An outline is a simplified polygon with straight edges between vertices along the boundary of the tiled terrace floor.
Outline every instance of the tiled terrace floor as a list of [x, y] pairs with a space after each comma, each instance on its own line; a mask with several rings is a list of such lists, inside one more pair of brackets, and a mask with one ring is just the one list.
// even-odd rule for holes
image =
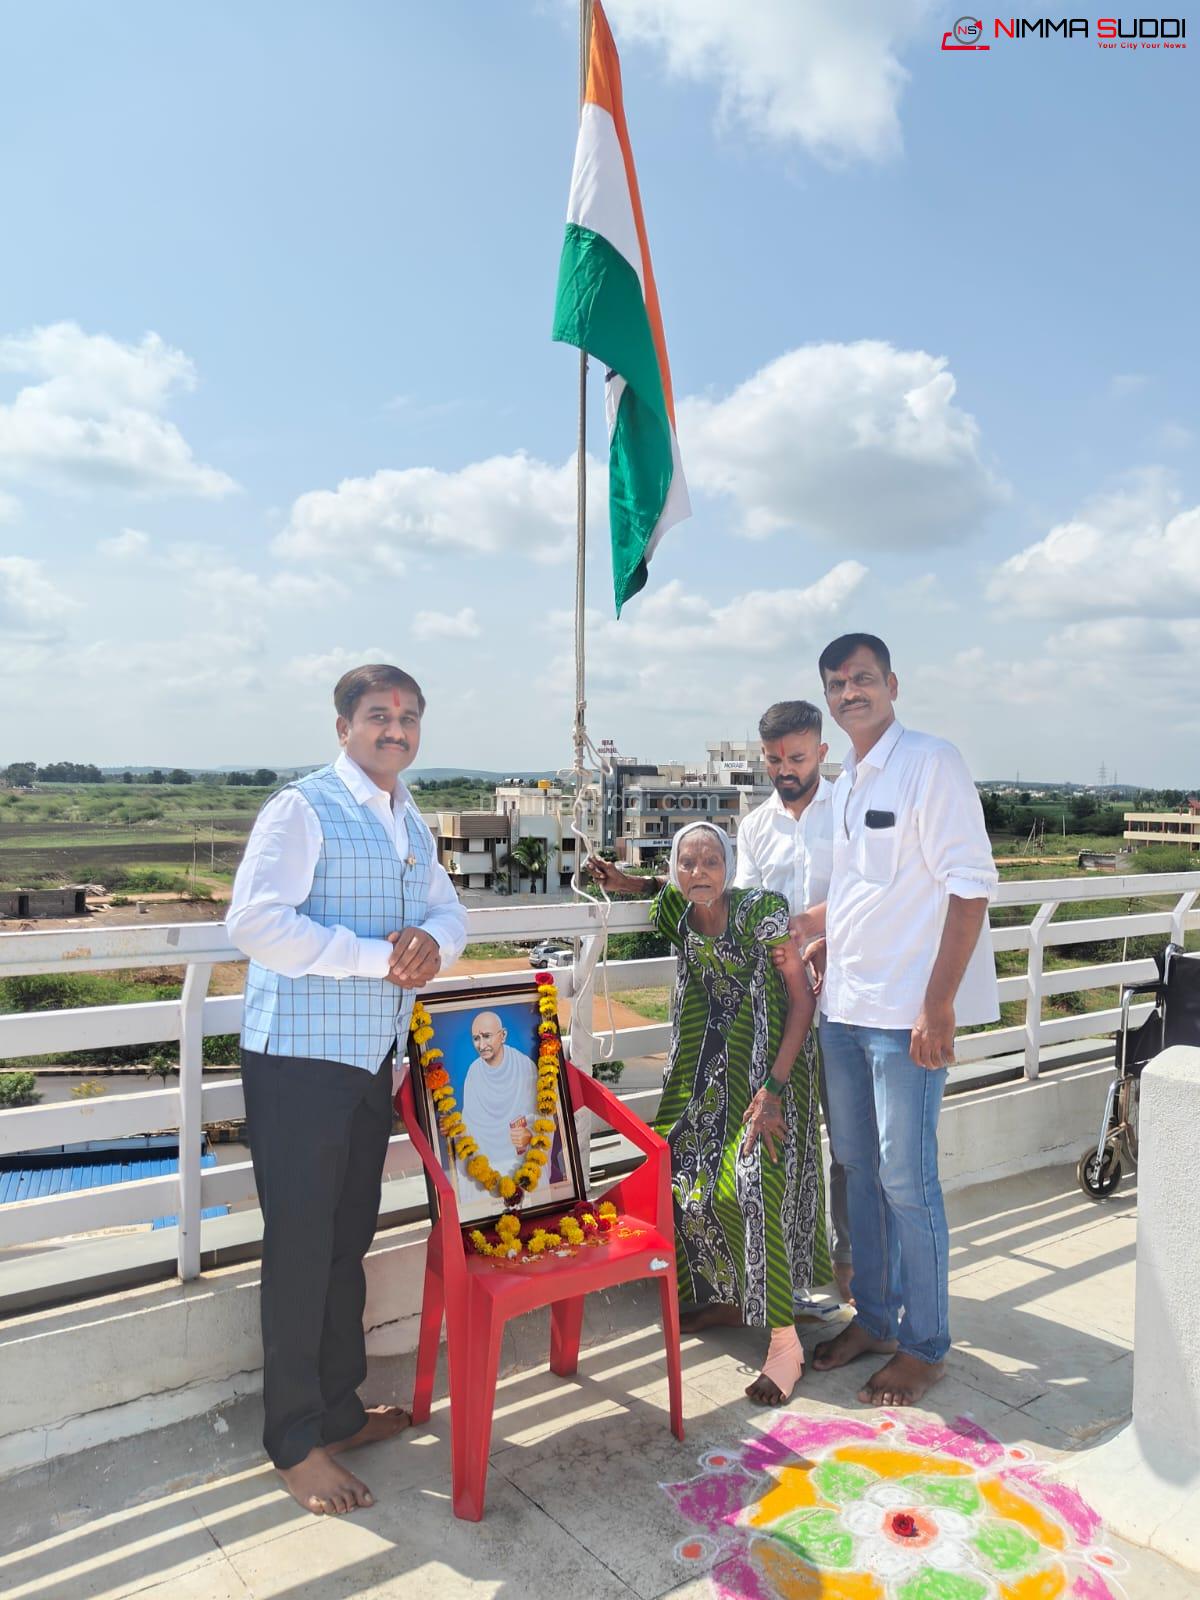
[[[37, 1595], [73, 1600], [146, 1594], [165, 1600], [337, 1600], [348, 1596], [596, 1600], [708, 1596], [711, 1581], [683, 1565], [674, 1553], [690, 1531], [660, 1485], [693, 1477], [702, 1453], [754, 1439], [774, 1421], [742, 1396], [758, 1337], [731, 1331], [684, 1342], [686, 1444], [676, 1444], [667, 1429], [659, 1336], [647, 1298], [631, 1292], [597, 1308], [577, 1379], [557, 1380], [539, 1362], [547, 1335], [542, 1317], [519, 1329], [499, 1392], [486, 1519], [478, 1525], [455, 1522], [449, 1504], [448, 1414], [442, 1399], [429, 1426], [356, 1458], [355, 1466], [378, 1497], [373, 1510], [340, 1520], [306, 1517], [280, 1490], [257, 1454], [258, 1406], [252, 1397], [187, 1423], [40, 1467], [0, 1484], [0, 1591], [10, 1600]], [[1007, 1445], [1025, 1445], [1042, 1461], [1088, 1447], [1127, 1416], [1131, 1397], [1135, 1198], [1132, 1188], [1101, 1208], [1083, 1199], [1067, 1170], [1052, 1170], [969, 1191], [951, 1198], [954, 1350], [947, 1379], [930, 1397], [929, 1415], [949, 1419], [966, 1415]], [[1130, 1600], [1200, 1598], [1200, 1578], [1113, 1540], [1129, 1567], [1120, 1580]], [[854, 1398], [859, 1371], [805, 1378], [792, 1409], [810, 1417], [869, 1416]], [[369, 1383], [374, 1399], [406, 1394], [411, 1365], [398, 1360], [374, 1363]], [[844, 1594], [832, 1573], [812, 1594]]]

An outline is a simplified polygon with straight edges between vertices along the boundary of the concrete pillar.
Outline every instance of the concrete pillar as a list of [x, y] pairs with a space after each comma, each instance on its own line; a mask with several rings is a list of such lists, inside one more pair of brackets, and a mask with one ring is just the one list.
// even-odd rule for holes
[[1200, 1048], [1176, 1046], [1161, 1053], [1144, 1071], [1141, 1087], [1133, 1413], [1132, 1421], [1111, 1440], [1062, 1464], [1059, 1475], [1073, 1482], [1116, 1534], [1156, 1550], [1188, 1569], [1200, 1571], [1200, 1167], [1197, 1142], [1200, 1137]]

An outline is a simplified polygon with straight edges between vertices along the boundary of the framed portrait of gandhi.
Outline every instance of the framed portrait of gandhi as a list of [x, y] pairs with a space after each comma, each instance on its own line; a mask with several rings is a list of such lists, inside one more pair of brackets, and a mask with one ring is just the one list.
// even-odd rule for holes
[[[552, 1116], [538, 1111], [536, 1103], [540, 1012], [536, 984], [532, 976], [527, 986], [442, 992], [425, 1000], [435, 1036], [426, 1044], [443, 1052], [437, 1064], [448, 1077], [454, 1105], [477, 1152], [496, 1173], [512, 1178], [522, 1167], [541, 1120], [553, 1122], [553, 1133], [543, 1129], [540, 1137], [550, 1139], [548, 1157], [520, 1205], [520, 1215], [530, 1217], [549, 1212], [559, 1214], [587, 1197], [567, 1077], [560, 1064], [557, 1076], [557, 1102]], [[440, 1126], [439, 1112], [418, 1061], [419, 1049], [410, 1037], [408, 1051], [414, 1094], [422, 1125], [456, 1194], [460, 1223], [474, 1227], [485, 1226], [511, 1207], [468, 1171], [471, 1161], [457, 1158]], [[431, 1216], [438, 1216], [438, 1193], [427, 1180]]]

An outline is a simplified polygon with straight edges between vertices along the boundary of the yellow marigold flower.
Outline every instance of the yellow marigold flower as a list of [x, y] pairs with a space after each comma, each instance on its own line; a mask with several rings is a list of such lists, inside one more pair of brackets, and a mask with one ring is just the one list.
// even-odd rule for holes
[[548, 1232], [546, 1236], [546, 1247], [553, 1248], [562, 1245], [562, 1238], [557, 1232]]
[[484, 1252], [488, 1248], [487, 1241], [484, 1234], [480, 1230], [476, 1229], [471, 1231], [469, 1237], [472, 1244], [477, 1251]]
[[432, 1061], [444, 1059], [444, 1052], [439, 1048], [431, 1047], [422, 1054], [425, 1061]]
[[489, 1164], [484, 1156], [476, 1156], [467, 1163], [467, 1174], [477, 1181], [484, 1181], [489, 1170]]
[[458, 1158], [464, 1161], [477, 1153], [478, 1147], [475, 1141], [468, 1136], [462, 1136], [455, 1140], [455, 1148]]
[[536, 1118], [533, 1125], [535, 1132], [544, 1133], [548, 1132], [553, 1134], [555, 1126], [553, 1120], [545, 1118]]
[[500, 1193], [502, 1198], [507, 1200], [513, 1197], [517, 1191], [517, 1186], [513, 1179], [502, 1176], [500, 1183]]
[[596, 1226], [596, 1218], [592, 1212], [585, 1212], [582, 1216], [581, 1221], [584, 1226]]
[[616, 1206], [611, 1201], [606, 1201], [601, 1203], [597, 1209], [598, 1216], [602, 1218], [615, 1218], [618, 1214]]
[[507, 1212], [499, 1218], [496, 1224], [496, 1232], [502, 1236], [510, 1236], [519, 1233], [521, 1225], [519, 1219]]
[[413, 1031], [413, 1037], [418, 1046], [422, 1046], [428, 1043], [434, 1036], [432, 1027], [426, 1025], [417, 1027]]

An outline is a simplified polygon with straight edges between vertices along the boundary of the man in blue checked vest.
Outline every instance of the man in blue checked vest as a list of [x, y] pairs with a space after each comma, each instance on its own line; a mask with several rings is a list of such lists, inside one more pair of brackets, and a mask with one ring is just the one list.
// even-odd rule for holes
[[366, 1375], [363, 1259], [373, 1240], [392, 1116], [392, 1066], [398, 1041], [405, 1041], [416, 992], [462, 953], [467, 917], [435, 855], [433, 839], [400, 776], [418, 754], [425, 700], [417, 681], [397, 667], [371, 664], [346, 672], [333, 691], [341, 753], [335, 762], [281, 789], [260, 811], [236, 878], [227, 926], [230, 937], [249, 957], [242, 1030], [242, 1065], [248, 1133], [264, 1223], [261, 1306], [264, 1364], [264, 1444], [291, 1495], [310, 1512], [338, 1514], [374, 1503], [370, 1490], [340, 1460], [342, 1451], [401, 1433], [410, 1419], [398, 1406], [365, 1407], [357, 1392]]

